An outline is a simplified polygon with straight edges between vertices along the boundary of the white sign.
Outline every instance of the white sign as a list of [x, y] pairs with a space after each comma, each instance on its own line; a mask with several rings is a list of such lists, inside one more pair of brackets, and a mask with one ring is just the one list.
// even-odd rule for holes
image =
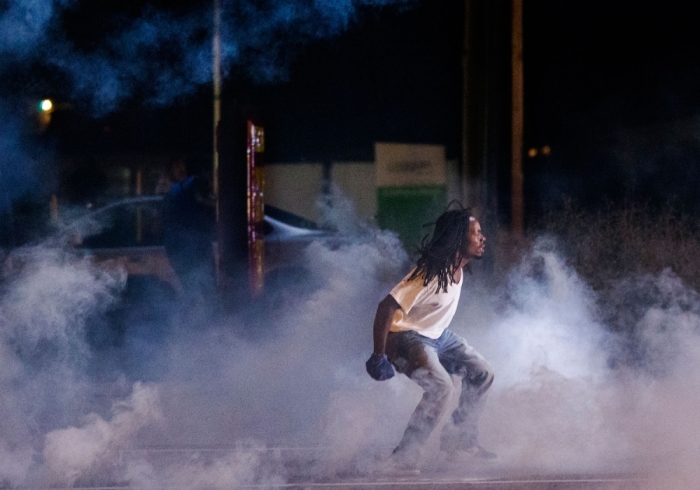
[[427, 185], [446, 185], [446, 170], [445, 149], [444, 145], [401, 144], [397, 143], [375, 143], [375, 159], [377, 175], [377, 187], [420, 186]]

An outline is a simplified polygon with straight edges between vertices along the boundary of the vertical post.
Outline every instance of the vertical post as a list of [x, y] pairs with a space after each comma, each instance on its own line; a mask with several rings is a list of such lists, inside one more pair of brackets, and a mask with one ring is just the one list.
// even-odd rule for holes
[[57, 196], [55, 193], [51, 195], [50, 202], [50, 217], [52, 225], [57, 226], [59, 222], [58, 205], [58, 201]]
[[137, 170], [136, 175], [136, 179], [135, 192], [136, 196], [141, 196], [143, 193], [143, 172], [141, 167], [140, 166]]
[[[136, 211], [136, 243], [141, 243], [143, 238], [143, 224], [142, 209], [141, 205], [137, 204]], [[143, 172], [141, 167], [139, 167], [136, 174], [136, 191], [135, 189], [136, 196], [141, 196], [143, 193]]]
[[[214, 196], [215, 206], [215, 220], [217, 231], [220, 224], [220, 203], [219, 180], [219, 123], [221, 119], [221, 71], [220, 67], [221, 61], [221, 0], [214, 0], [213, 9], [213, 37], [212, 41], [213, 83], [213, 115], [212, 156], [212, 191]], [[215, 280], [217, 286], [221, 286], [222, 282], [221, 261], [221, 243], [218, 238], [213, 251]]]
[[244, 108], [234, 103], [222, 116], [218, 131], [219, 173], [219, 194], [220, 212], [217, 227], [217, 241], [215, 250], [217, 262], [217, 285], [221, 298], [229, 308], [236, 308], [243, 305], [249, 299], [248, 268], [249, 251], [248, 244], [248, 141], [247, 124], [250, 119]]
[[219, 223], [219, 178], [218, 127], [221, 117], [221, 10], [221, 0], [214, 0], [214, 27], [212, 48], [213, 60], [213, 142], [212, 165], [212, 183], [215, 202], [215, 208], [216, 222]]
[[247, 124], [247, 221], [249, 292], [252, 297], [258, 296], [263, 290], [264, 286], [264, 172], [262, 155], [264, 151], [264, 130], [261, 126], [248, 119]]
[[469, 126], [468, 122], [469, 96], [469, 78], [470, 56], [470, 37], [471, 33], [470, 24], [470, 0], [465, 0], [464, 5], [464, 32], [462, 62], [462, 75], [463, 79], [462, 96], [462, 139], [461, 144], [462, 148], [462, 160], [460, 180], [462, 203], [468, 203], [473, 198], [471, 190], [469, 187], [469, 140], [468, 136]]
[[523, 151], [524, 109], [523, 42], [523, 0], [512, 0], [512, 146], [511, 206], [512, 222], [512, 230], [514, 234], [521, 236], [524, 232], [524, 184], [522, 155]]
[[332, 187], [332, 168], [333, 164], [332, 161], [324, 159], [322, 163], [322, 197], [324, 206], [332, 207], [333, 202]]

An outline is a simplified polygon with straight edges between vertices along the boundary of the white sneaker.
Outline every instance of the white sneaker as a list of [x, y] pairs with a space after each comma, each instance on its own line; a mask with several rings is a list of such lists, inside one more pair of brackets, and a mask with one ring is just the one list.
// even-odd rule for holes
[[420, 474], [420, 469], [416, 463], [406, 460], [403, 458], [392, 457], [383, 462], [380, 468], [380, 473], [395, 476], [415, 476]]
[[420, 474], [420, 471], [418, 463], [420, 459], [420, 453], [416, 450], [402, 451], [398, 451], [395, 449], [389, 457], [380, 462], [378, 467], [377, 472], [383, 475], [400, 476], [414, 476]]
[[478, 445], [467, 448], [462, 448], [450, 451], [449, 452], [449, 459], [452, 461], [458, 461], [470, 459], [478, 459], [489, 460], [497, 458], [497, 454], [489, 451]]

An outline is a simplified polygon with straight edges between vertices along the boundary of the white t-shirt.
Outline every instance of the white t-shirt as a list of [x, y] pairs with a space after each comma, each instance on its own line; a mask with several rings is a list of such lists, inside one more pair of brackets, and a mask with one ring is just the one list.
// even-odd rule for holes
[[437, 339], [449, 325], [456, 311], [460, 296], [463, 279], [463, 272], [458, 283], [450, 284], [448, 279], [447, 292], [436, 293], [438, 280], [436, 276], [427, 286], [423, 286], [423, 277], [418, 277], [410, 281], [408, 280], [413, 272], [412, 270], [390, 293], [401, 307], [393, 315], [390, 332], [398, 332], [412, 330], [431, 339]]

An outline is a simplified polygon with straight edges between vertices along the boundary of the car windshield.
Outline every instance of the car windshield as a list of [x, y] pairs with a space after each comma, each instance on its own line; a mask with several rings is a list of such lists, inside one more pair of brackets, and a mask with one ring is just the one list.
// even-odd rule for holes
[[81, 246], [87, 248], [113, 248], [163, 245], [164, 238], [163, 215], [162, 211], [163, 201], [124, 203], [95, 211], [95, 217], [102, 226], [100, 231], [83, 239]]

